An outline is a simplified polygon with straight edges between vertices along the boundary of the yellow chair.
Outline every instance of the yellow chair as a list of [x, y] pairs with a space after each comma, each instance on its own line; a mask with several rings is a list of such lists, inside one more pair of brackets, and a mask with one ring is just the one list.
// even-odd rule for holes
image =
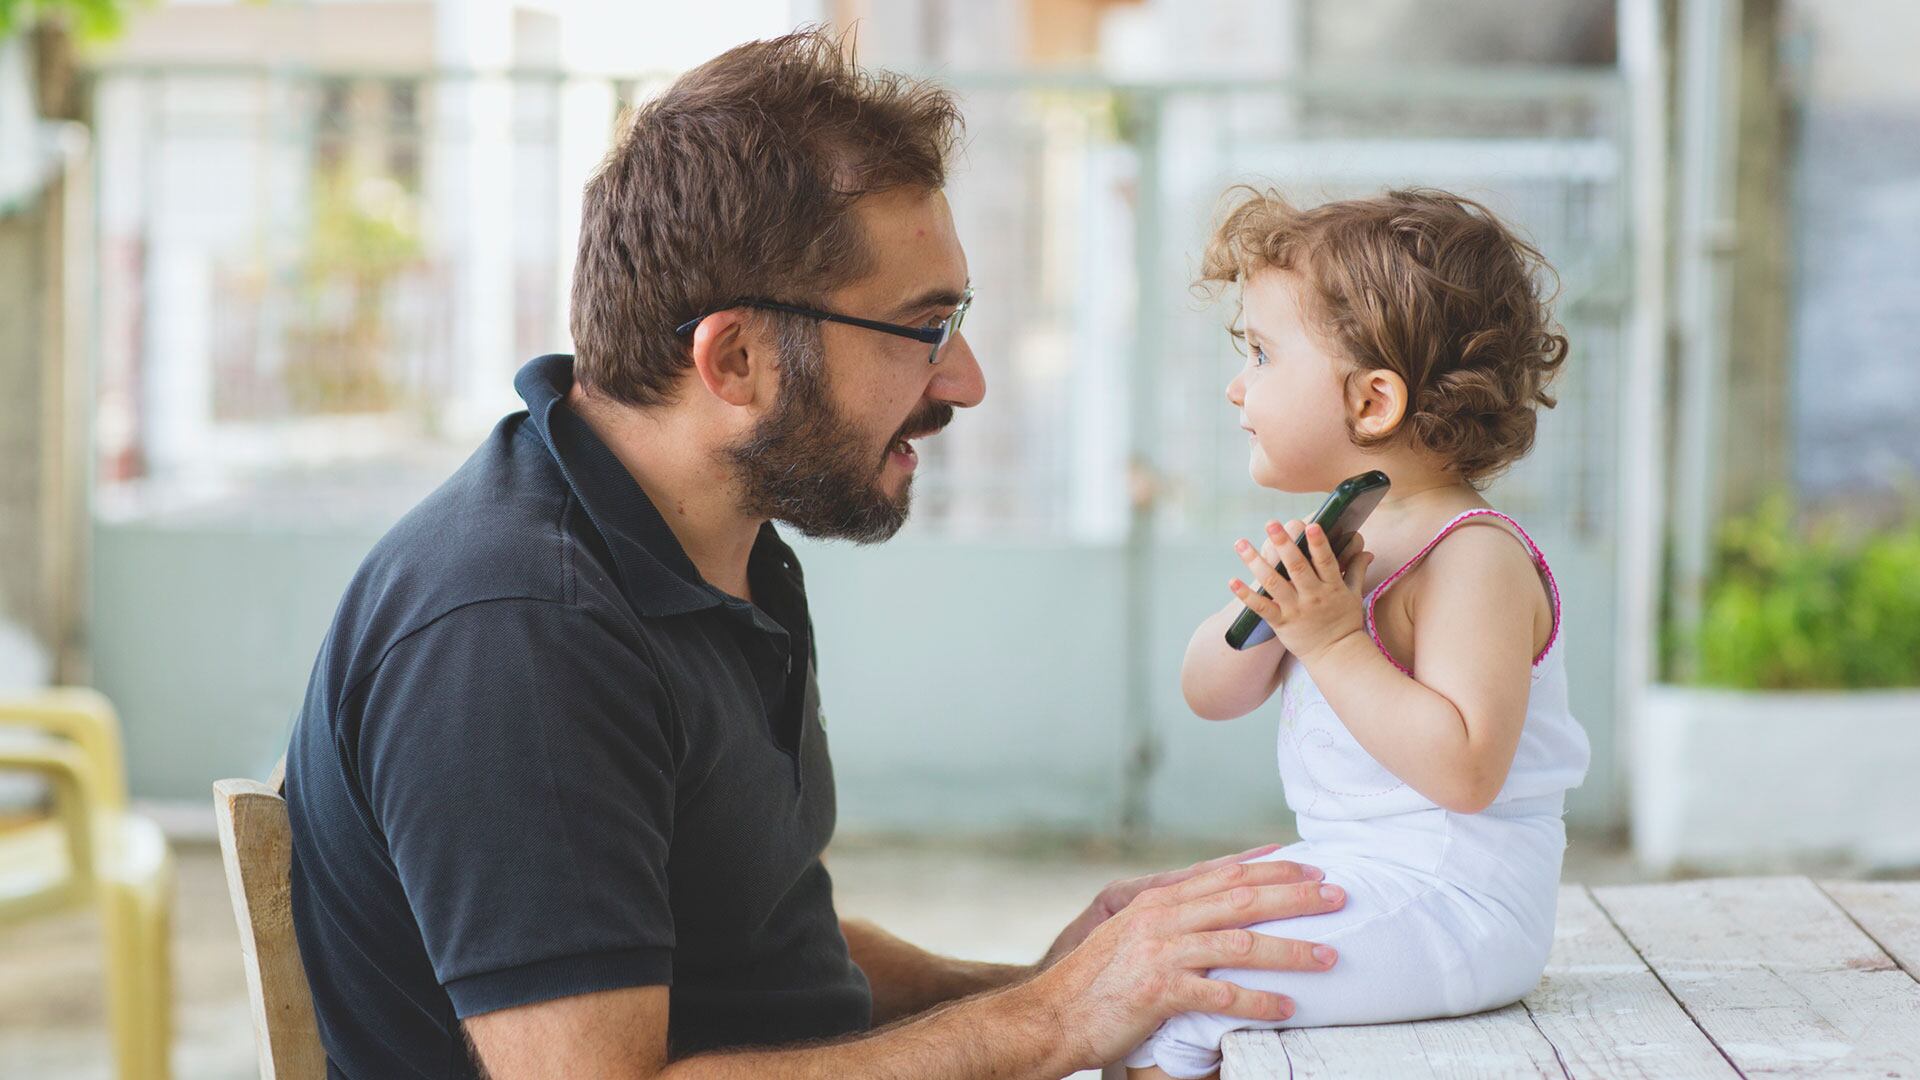
[[90, 689], [60, 688], [20, 697], [0, 696], [0, 769], [33, 772], [47, 779], [53, 793], [53, 814], [49, 818], [0, 833], [0, 923], [10, 923], [56, 911], [98, 904], [105, 932], [108, 1005], [119, 1076], [128, 1080], [168, 1080], [172, 1034], [170, 930], [173, 889], [173, 858], [161, 831], [151, 820], [129, 812], [118, 721], [108, 700]]

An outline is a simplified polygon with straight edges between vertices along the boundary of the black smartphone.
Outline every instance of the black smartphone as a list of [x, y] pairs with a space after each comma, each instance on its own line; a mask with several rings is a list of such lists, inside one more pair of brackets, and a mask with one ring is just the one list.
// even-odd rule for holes
[[[1390, 488], [1389, 478], [1382, 472], [1374, 470], [1344, 480], [1330, 494], [1307, 524], [1320, 524], [1337, 556]], [[1225, 641], [1235, 650], [1245, 650], [1274, 638], [1272, 627], [1253, 610], [1244, 608], [1225, 634]], [[1303, 534], [1298, 540], [1298, 546], [1303, 555], [1309, 552], [1308, 538]], [[1282, 579], [1289, 577], [1284, 566], [1275, 566]], [[1267, 595], [1263, 587], [1259, 594]]]

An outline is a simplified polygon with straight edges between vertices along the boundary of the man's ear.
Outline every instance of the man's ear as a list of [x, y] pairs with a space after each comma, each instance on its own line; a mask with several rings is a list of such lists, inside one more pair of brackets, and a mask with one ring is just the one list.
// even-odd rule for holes
[[1353, 428], [1357, 434], [1374, 437], [1385, 437], [1397, 430], [1405, 419], [1409, 404], [1409, 393], [1404, 378], [1389, 369], [1373, 369], [1356, 375], [1348, 381], [1348, 403]]
[[763, 392], [762, 385], [771, 373], [773, 350], [764, 346], [743, 311], [736, 309], [717, 312], [703, 319], [693, 333], [691, 352], [694, 369], [706, 390], [716, 398], [735, 406], [750, 406]]

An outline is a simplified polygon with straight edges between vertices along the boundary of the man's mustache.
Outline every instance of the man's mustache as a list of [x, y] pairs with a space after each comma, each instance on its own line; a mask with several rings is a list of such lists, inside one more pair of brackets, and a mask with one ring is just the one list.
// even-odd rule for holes
[[942, 403], [931, 407], [913, 416], [900, 428], [896, 438], [901, 441], [911, 441], [938, 433], [950, 423], [953, 417], [954, 409], [952, 405]]

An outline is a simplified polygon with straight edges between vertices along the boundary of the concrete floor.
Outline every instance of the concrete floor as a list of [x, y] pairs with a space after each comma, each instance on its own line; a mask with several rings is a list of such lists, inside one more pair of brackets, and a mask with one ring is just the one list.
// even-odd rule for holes
[[[1045, 841], [959, 843], [879, 839], [843, 839], [828, 856], [841, 912], [867, 917], [908, 940], [945, 954], [1018, 964], [1034, 960], [1107, 881], [1179, 865], [1253, 845], [1163, 845], [1146, 852], [1122, 853], [1105, 846]], [[0, 1078], [109, 1078], [112, 1072], [105, 1033], [99, 926], [90, 912], [76, 912], [0, 929]], [[185, 843], [178, 847], [179, 887], [175, 934], [176, 1026], [175, 1075], [186, 1080], [240, 1080], [258, 1075], [233, 917], [217, 848]], [[1636, 870], [1618, 846], [1576, 838], [1569, 853], [1565, 879], [1597, 884], [1638, 879]]]

